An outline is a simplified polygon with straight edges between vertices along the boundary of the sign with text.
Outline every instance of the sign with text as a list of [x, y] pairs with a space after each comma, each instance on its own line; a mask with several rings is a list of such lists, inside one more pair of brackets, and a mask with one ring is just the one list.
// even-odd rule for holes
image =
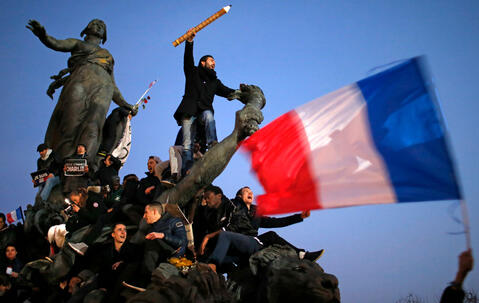
[[67, 176], [81, 176], [85, 174], [85, 169], [87, 165], [87, 160], [85, 159], [66, 159], [65, 162], [65, 168], [64, 175]]
[[31, 173], [32, 180], [35, 188], [36, 187], [37, 187], [45, 182], [49, 177], [49, 173], [47, 169], [44, 169]]

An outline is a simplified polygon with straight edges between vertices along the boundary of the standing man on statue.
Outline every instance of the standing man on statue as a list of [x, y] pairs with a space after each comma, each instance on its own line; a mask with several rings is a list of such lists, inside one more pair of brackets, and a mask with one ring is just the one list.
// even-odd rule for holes
[[213, 100], [215, 95], [226, 97], [230, 96], [235, 90], [227, 87], [218, 79], [215, 70], [215, 59], [210, 55], [206, 55], [200, 58], [198, 66], [194, 66], [193, 49], [193, 40], [195, 33], [192, 28], [187, 33], [194, 33], [187, 40], [185, 45], [184, 62], [184, 71], [186, 80], [185, 87], [185, 92], [182, 100], [174, 115], [178, 125], [182, 126], [183, 144], [183, 176], [193, 163], [193, 146], [195, 135], [195, 129], [194, 120], [199, 119], [201, 123], [205, 127], [206, 141], [208, 148], [217, 143], [217, 139], [213, 106]]

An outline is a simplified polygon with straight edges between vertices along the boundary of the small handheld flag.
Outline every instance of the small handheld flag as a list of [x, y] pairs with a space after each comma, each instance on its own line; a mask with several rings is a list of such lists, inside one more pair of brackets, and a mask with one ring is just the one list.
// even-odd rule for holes
[[19, 207], [17, 209], [6, 214], [7, 221], [10, 225], [11, 224], [21, 219], [23, 222], [23, 214], [22, 209], [23, 208]]
[[136, 103], [134, 107], [137, 109], [140, 107], [138, 106], [142, 106], [143, 109], [145, 109], [145, 105], [150, 99], [150, 97], [149, 96], [145, 97], [145, 96], [158, 81], [159, 80], [153, 80], [149, 85], [149, 86]]

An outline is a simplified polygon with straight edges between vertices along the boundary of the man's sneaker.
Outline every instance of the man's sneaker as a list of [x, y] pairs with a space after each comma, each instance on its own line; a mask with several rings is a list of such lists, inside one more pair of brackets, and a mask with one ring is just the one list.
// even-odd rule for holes
[[174, 187], [176, 184], [176, 182], [171, 179], [167, 179], [159, 181], [168, 188]]
[[88, 245], [82, 242], [74, 243], [68, 242], [69, 247], [73, 249], [78, 254], [83, 256], [87, 250], [88, 249]]
[[125, 281], [122, 281], [122, 285], [131, 289], [133, 289], [137, 291], [142, 292], [146, 291], [146, 289], [141, 287], [130, 284]]
[[312, 262], [316, 262], [323, 254], [324, 253], [324, 249], [320, 249], [322, 250], [311, 252], [305, 252], [304, 259], [308, 260]]

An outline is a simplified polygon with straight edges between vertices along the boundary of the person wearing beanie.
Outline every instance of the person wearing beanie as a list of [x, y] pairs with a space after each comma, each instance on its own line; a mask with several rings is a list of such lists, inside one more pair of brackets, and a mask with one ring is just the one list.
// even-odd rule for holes
[[37, 171], [43, 170], [47, 170], [48, 174], [47, 180], [43, 183], [39, 185], [39, 189], [37, 194], [37, 198], [40, 198], [42, 203], [46, 202], [49, 196], [51, 191], [54, 187], [60, 183], [60, 177], [61, 166], [60, 162], [56, 157], [55, 153], [49, 148], [47, 144], [43, 143], [37, 146], [37, 150], [40, 156], [37, 161]]
[[[201, 127], [205, 127], [206, 142], [209, 148], [218, 142], [215, 125], [213, 105], [214, 96], [217, 95], [226, 98], [236, 91], [226, 86], [218, 79], [215, 69], [215, 61], [212, 55], [206, 55], [200, 58], [198, 66], [194, 66], [193, 49], [193, 42], [194, 34], [186, 41], [184, 57], [184, 71], [186, 80], [183, 98], [174, 115], [174, 117], [180, 127], [182, 125], [183, 139], [182, 143], [183, 147], [183, 169], [182, 167], [183, 175], [193, 164], [193, 146], [195, 135], [195, 119], [201, 120]], [[191, 28], [188, 32], [192, 32]]]

